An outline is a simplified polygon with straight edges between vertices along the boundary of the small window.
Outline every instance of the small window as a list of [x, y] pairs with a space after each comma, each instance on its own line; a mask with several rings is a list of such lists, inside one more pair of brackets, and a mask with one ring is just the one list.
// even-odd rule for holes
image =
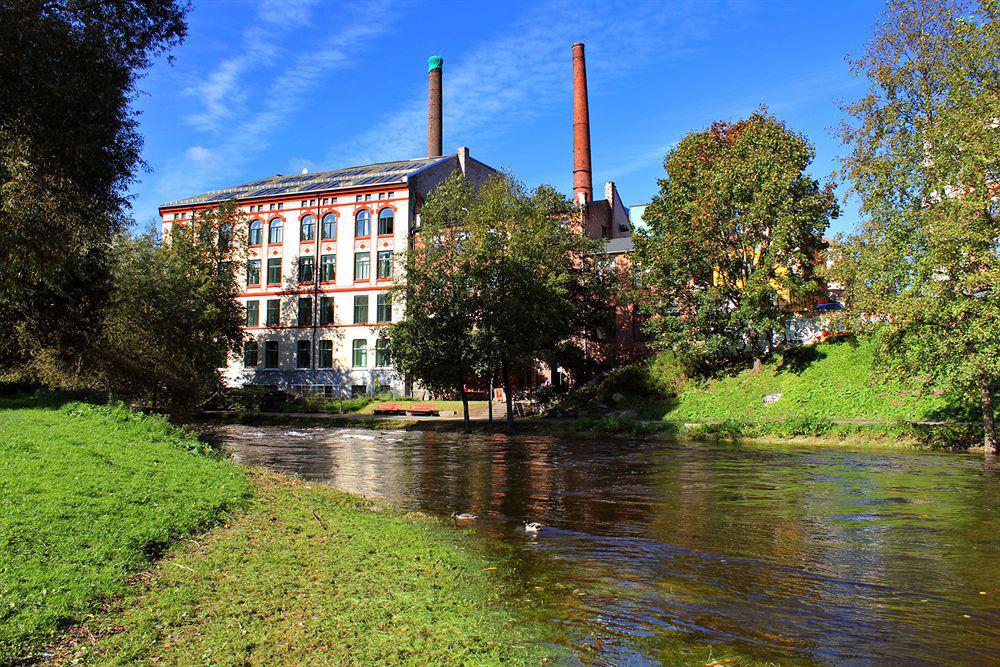
[[370, 276], [370, 253], [366, 251], [355, 253], [355, 270], [354, 281], [362, 281], [369, 280]]
[[261, 259], [253, 259], [247, 261], [247, 286], [259, 286], [261, 277]]
[[369, 297], [366, 295], [356, 295], [354, 298], [354, 317], [353, 322], [356, 324], [368, 323], [369, 309]]
[[283, 206], [283, 203], [278, 203], [277, 205], [277, 209], [280, 210], [282, 210]]
[[390, 365], [388, 349], [388, 341], [380, 337], [376, 342], [376, 356], [375, 363], [376, 367], [386, 367]]
[[314, 257], [310, 256], [305, 256], [298, 259], [298, 283], [311, 283], [314, 279]]
[[304, 368], [309, 368], [311, 365], [311, 341], [307, 340], [298, 340], [296, 348], [296, 367], [301, 369]]
[[379, 213], [378, 224], [378, 235], [392, 235], [394, 228], [394, 211], [390, 208], [385, 208]]
[[267, 280], [269, 285], [276, 285], [281, 283], [281, 265], [282, 261], [281, 258], [269, 258], [267, 264]]
[[380, 279], [387, 279], [392, 277], [392, 251], [379, 251], [377, 254], [377, 277]]
[[356, 202], [360, 202], [362, 201], [362, 197], [361, 195], [357, 195], [356, 198]]
[[321, 271], [320, 280], [323, 282], [334, 282], [336, 279], [336, 258], [335, 254], [326, 254], [321, 256]]
[[269, 210], [273, 210], [275, 209], [275, 205], [276, 204], [272, 203], [270, 204], [269, 205]]
[[267, 308], [266, 311], [266, 326], [272, 327], [280, 325], [280, 299], [269, 299], [266, 303]]
[[332, 368], [333, 364], [333, 341], [329, 340], [320, 340], [318, 343], [318, 367], [323, 368]]
[[315, 217], [311, 215], [305, 215], [300, 221], [300, 241], [310, 241], [314, 240], [315, 234]]
[[366, 200], [364, 201], [369, 201], [372, 199], [372, 195], [370, 194], [366, 194], [364, 198]]
[[329, 325], [334, 323], [335, 315], [335, 303], [333, 297], [322, 296], [324, 297], [320, 297], [319, 308], [319, 325]]
[[322, 201], [322, 205], [328, 205], [329, 201], [329, 199], [327, 198], [323, 198]]
[[306, 200], [302, 200], [304, 201], [301, 201], [300, 208], [306, 208], [308, 203]]
[[269, 222], [268, 244], [281, 244], [283, 241], [283, 221], [279, 218], [274, 218]]
[[249, 340], [244, 342], [243, 357], [243, 365], [246, 367], [256, 367], [259, 362], [259, 344], [255, 341]]
[[313, 299], [310, 297], [301, 297], [298, 299], [297, 320], [297, 324], [301, 326], [311, 326], [313, 321]]
[[250, 245], [260, 245], [262, 242], [262, 222], [259, 220], [255, 220], [250, 223], [248, 236]]
[[376, 321], [380, 323], [387, 323], [392, 321], [392, 306], [391, 295], [385, 293], [377, 294], [376, 303], [376, 317]]
[[219, 229], [219, 238], [218, 242], [221, 249], [226, 250], [230, 249], [232, 243], [233, 233], [233, 225], [227, 222], [221, 225]]
[[264, 345], [265, 350], [264, 359], [264, 367], [270, 369], [278, 368], [279, 364], [279, 345], [278, 341], [266, 341]]
[[367, 367], [367, 341], [363, 339], [355, 339], [352, 344], [352, 364], [354, 367], [361, 368]]
[[321, 234], [322, 240], [335, 240], [336, 236], [337, 216], [333, 213], [329, 213], [323, 216], [322, 223]]
[[355, 216], [356, 222], [355, 237], [366, 237], [370, 236], [371, 230], [371, 214], [367, 209], [359, 210]]
[[380, 192], [379, 194], [378, 192], [378, 199], [381, 200], [385, 198], [385, 194], [384, 192]]
[[245, 327], [255, 327], [259, 326], [259, 301], [254, 300], [252, 301], [247, 301], [245, 305]]

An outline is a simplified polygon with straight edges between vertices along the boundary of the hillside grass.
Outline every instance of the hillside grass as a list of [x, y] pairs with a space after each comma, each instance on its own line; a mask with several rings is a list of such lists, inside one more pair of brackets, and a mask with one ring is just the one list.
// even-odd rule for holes
[[102, 598], [123, 592], [127, 575], [148, 567], [154, 558], [176, 538], [203, 530], [227, 512], [241, 508], [250, 487], [245, 474], [233, 465], [213, 457], [205, 445], [159, 418], [139, 415], [119, 406], [100, 406], [49, 398], [0, 399], [0, 665], [28, 656], [68, 621], [80, 618]]
[[[773, 421], [801, 418], [833, 420], [865, 420], [891, 422], [935, 420], [947, 416], [950, 406], [945, 398], [917, 388], [905, 378], [894, 380], [878, 379], [873, 372], [874, 343], [868, 340], [823, 343], [813, 346], [793, 349], [767, 364], [758, 373], [748, 370], [730, 377], [687, 382], [675, 398], [653, 403], [644, 410], [645, 414], [664, 419], [695, 422], [727, 420]], [[770, 404], [763, 403], [766, 396], [781, 393], [781, 398]]]

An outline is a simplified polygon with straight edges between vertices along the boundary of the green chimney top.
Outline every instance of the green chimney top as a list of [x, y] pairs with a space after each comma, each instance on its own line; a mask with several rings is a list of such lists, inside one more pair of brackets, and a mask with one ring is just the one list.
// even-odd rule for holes
[[441, 68], [443, 63], [443, 58], [439, 56], [432, 56], [428, 58], [428, 72], [432, 71], [432, 70]]

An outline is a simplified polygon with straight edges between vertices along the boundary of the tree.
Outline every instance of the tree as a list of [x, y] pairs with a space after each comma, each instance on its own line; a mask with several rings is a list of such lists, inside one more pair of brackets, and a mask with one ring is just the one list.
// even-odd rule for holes
[[851, 149], [843, 168], [860, 200], [865, 221], [846, 246], [849, 295], [858, 310], [868, 316], [861, 323], [877, 332], [881, 346], [881, 371], [893, 374], [907, 373], [945, 388], [958, 398], [981, 403], [986, 453], [997, 452], [993, 397], [1000, 375], [1000, 114], [1000, 11], [995, 0], [978, 3], [959, 0], [890, 0], [884, 20], [861, 58], [852, 65], [871, 85], [866, 95], [844, 108], [849, 117], [842, 127], [842, 138]]
[[236, 271], [242, 270], [245, 225], [240, 224], [238, 209], [230, 203], [197, 213], [191, 221], [175, 225], [169, 238], [160, 243], [153, 235], [121, 236], [114, 242], [113, 287], [94, 355], [92, 374], [87, 379], [88, 384], [108, 390], [123, 399], [185, 416], [201, 405], [222, 386], [219, 368], [225, 366], [227, 354], [239, 353], [243, 340], [243, 311], [237, 297], [240, 291]]
[[430, 194], [420, 214], [421, 226], [406, 259], [406, 284], [396, 289], [398, 297], [405, 298], [405, 318], [388, 332], [391, 356], [409, 375], [430, 386], [446, 386], [459, 390], [473, 378], [500, 377], [507, 396], [508, 429], [513, 429], [512, 368], [536, 366], [539, 361], [551, 359], [571, 337], [583, 330], [581, 302], [602, 296], [595, 286], [600, 245], [570, 228], [573, 209], [568, 200], [546, 185], [529, 192], [508, 174], [498, 174], [476, 189], [457, 172]]
[[136, 115], [130, 108], [138, 78], [158, 56], [184, 38], [184, 4], [170, 0], [0, 0], [0, 226], [3, 230], [0, 263], [0, 364], [52, 383], [72, 382], [84, 369], [111, 290], [111, 244], [129, 224], [127, 190], [141, 164]]
[[663, 347], [674, 350], [691, 370], [712, 371], [733, 363], [759, 362], [772, 351], [775, 332], [783, 331], [790, 314], [786, 304], [807, 299], [818, 291], [813, 262], [822, 246], [822, 233], [839, 211], [831, 183], [822, 186], [805, 172], [815, 154], [809, 142], [763, 109], [736, 123], [715, 122], [710, 129], [688, 134], [665, 157], [666, 177], [660, 180], [660, 191], [643, 215], [648, 227], [636, 236], [636, 257], [643, 290], [649, 290], [643, 305], [649, 317], [646, 327]]

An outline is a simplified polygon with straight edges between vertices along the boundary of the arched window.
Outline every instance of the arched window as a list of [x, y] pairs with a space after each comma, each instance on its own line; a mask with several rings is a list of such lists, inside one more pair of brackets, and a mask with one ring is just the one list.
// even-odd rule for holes
[[300, 241], [310, 241], [314, 239], [315, 231], [315, 217], [311, 215], [306, 215], [300, 219]]
[[378, 219], [378, 235], [392, 235], [394, 226], [394, 211], [390, 208], [385, 208], [380, 211]]
[[268, 244], [280, 244], [283, 240], [283, 221], [279, 218], [273, 218], [269, 224]]
[[220, 248], [228, 250], [231, 246], [233, 234], [233, 224], [226, 222], [221, 225], [219, 229], [218, 242]]
[[370, 236], [370, 232], [371, 214], [367, 209], [363, 209], [358, 211], [355, 217], [356, 219], [356, 224], [355, 237], [365, 237]]
[[249, 226], [249, 245], [260, 245], [262, 242], [262, 222], [259, 220], [253, 220]]
[[336, 239], [337, 216], [333, 213], [328, 213], [323, 217], [322, 221], [321, 236], [323, 240], [331, 240]]

